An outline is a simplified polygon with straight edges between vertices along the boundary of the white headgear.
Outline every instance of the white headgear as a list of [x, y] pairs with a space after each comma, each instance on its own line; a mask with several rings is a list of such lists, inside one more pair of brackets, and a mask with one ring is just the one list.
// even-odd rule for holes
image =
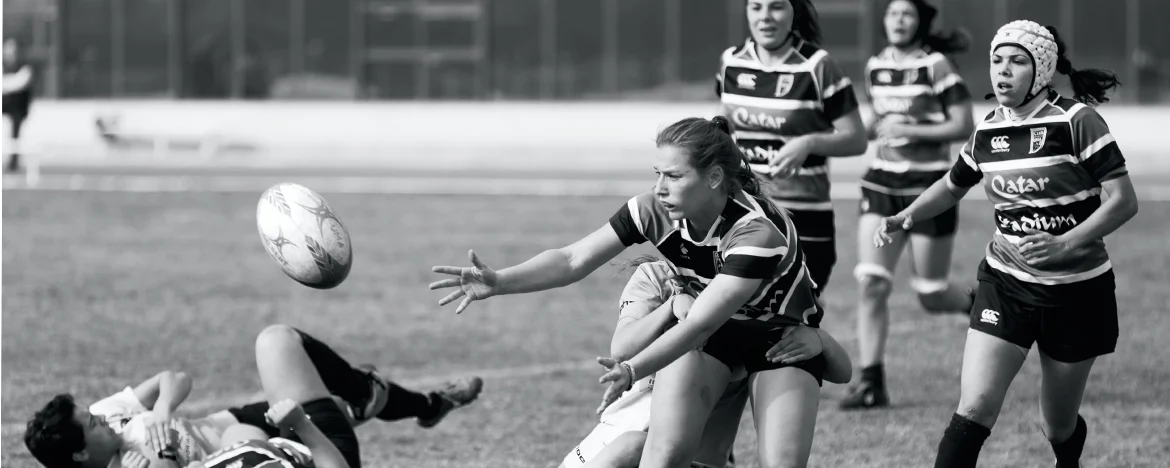
[[991, 43], [991, 51], [992, 55], [1000, 46], [1011, 45], [1020, 47], [1027, 51], [1033, 60], [1034, 70], [1033, 82], [1028, 96], [1034, 96], [1051, 82], [1056, 70], [1058, 58], [1058, 47], [1053, 36], [1048, 29], [1037, 23], [1027, 20], [1017, 20], [1004, 25], [998, 30]]

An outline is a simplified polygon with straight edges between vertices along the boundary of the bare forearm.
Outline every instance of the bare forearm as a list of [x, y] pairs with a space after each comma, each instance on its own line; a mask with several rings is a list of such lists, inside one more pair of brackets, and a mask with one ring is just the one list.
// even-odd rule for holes
[[830, 382], [840, 384], [847, 383], [851, 380], [852, 368], [852, 363], [847, 351], [826, 331], [821, 329], [815, 329], [822, 341], [822, 353], [826, 361], [826, 368], [824, 379]]
[[821, 133], [809, 135], [811, 146], [810, 154], [832, 157], [843, 157], [858, 156], [866, 152], [867, 141], [863, 127], [859, 127], [857, 131], [836, 131], [829, 133]]
[[171, 415], [188, 396], [192, 387], [192, 382], [190, 377], [186, 374], [182, 372], [176, 372], [168, 371], [160, 374], [159, 387], [159, 395], [152, 409], [156, 413], [160, 415], [167, 416]]
[[721, 323], [711, 326], [689, 318], [673, 328], [664, 333], [634, 357], [627, 361], [633, 367], [639, 378], [658, 372], [688, 352], [696, 349], [716, 331]]
[[344, 457], [334, 444], [308, 419], [303, 419], [292, 425], [292, 429], [301, 440], [309, 449], [313, 456], [313, 460], [318, 468], [350, 468]]
[[624, 361], [643, 351], [647, 346], [660, 336], [665, 328], [676, 319], [673, 310], [673, 300], [669, 300], [641, 319], [635, 320], [625, 325], [615, 332], [611, 345], [611, 356], [618, 361]]
[[1136, 197], [1127, 195], [1110, 196], [1097, 210], [1084, 221], [1062, 235], [1073, 248], [1079, 248], [1095, 240], [1103, 238], [1117, 230], [1135, 215], [1138, 210]]
[[554, 249], [545, 251], [518, 265], [500, 270], [498, 274], [499, 287], [502, 294], [520, 294], [546, 290], [566, 286], [583, 278], [588, 272], [576, 271], [568, 255], [562, 249]]

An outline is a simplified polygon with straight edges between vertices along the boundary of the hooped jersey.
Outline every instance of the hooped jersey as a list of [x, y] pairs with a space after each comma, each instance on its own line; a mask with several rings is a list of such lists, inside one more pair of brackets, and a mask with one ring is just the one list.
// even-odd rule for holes
[[304, 445], [282, 438], [273, 438], [266, 441], [262, 440], [249, 440], [240, 442], [211, 454], [203, 462], [205, 468], [311, 468], [315, 466], [309, 450]]
[[673, 221], [652, 193], [648, 192], [632, 198], [611, 217], [610, 223], [624, 245], [628, 246], [650, 241], [669, 263], [688, 291], [698, 296], [718, 274], [763, 280], [760, 286], [746, 303], [730, 318], [746, 325], [773, 328], [803, 323], [813, 326], [819, 325], [823, 312], [813, 293], [815, 285], [809, 276], [795, 227], [787, 214], [767, 201], [741, 192], [729, 198], [721, 215], [706, 233], [695, 233], [687, 220]]
[[787, 178], [772, 177], [767, 171], [768, 160], [790, 139], [808, 134], [834, 131], [833, 121], [859, 108], [851, 81], [832, 58], [823, 49], [799, 39], [784, 57], [769, 65], [763, 64], [757, 55], [755, 42], [749, 38], [743, 45], [726, 50], [722, 56], [716, 91], [721, 100], [721, 114], [729, 120], [733, 137], [762, 182], [763, 193], [780, 206], [788, 209], [831, 211], [828, 159], [822, 155], [810, 154], [795, 176]]
[[[922, 48], [900, 59], [896, 58], [893, 47], [888, 47], [869, 59], [865, 67], [866, 89], [878, 121], [890, 119], [911, 124], [938, 124], [948, 121], [948, 107], [970, 100], [970, 95], [962, 79], [945, 55]], [[917, 141], [900, 139], [879, 141], [869, 171], [861, 182], [861, 186], [883, 193], [900, 196], [918, 195], [946, 173], [952, 165], [949, 142]]]
[[1101, 206], [1102, 183], [1127, 174], [1125, 160], [1106, 123], [1093, 108], [1050, 92], [1045, 102], [1030, 115], [1018, 121], [1010, 119], [1003, 107], [997, 108], [982, 121], [960, 152], [960, 158], [952, 167], [949, 176], [956, 186], [971, 187], [982, 180], [987, 197], [994, 205], [995, 234], [986, 251], [986, 263], [995, 270], [1025, 283], [1050, 285], [1074, 283], [1096, 277], [1110, 270], [1111, 264], [1102, 239], [1097, 239], [1082, 247], [1072, 259], [1058, 263], [1035, 266], [1029, 265], [1019, 252], [1018, 242], [1032, 229], [1059, 236], [1082, 223]]

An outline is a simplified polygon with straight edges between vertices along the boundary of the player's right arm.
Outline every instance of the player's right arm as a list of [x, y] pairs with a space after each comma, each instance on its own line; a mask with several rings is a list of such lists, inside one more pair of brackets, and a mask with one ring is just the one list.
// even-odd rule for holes
[[359, 467], [350, 467], [344, 456], [328, 437], [312, 422], [305, 413], [302, 406], [292, 400], [283, 400], [274, 403], [266, 413], [266, 417], [274, 426], [282, 429], [290, 428], [311, 452], [315, 468], [361, 468]]
[[192, 379], [186, 373], [167, 370], [161, 372], [137, 385], [133, 390], [134, 395], [143, 406], [152, 410], [159, 419], [168, 419], [173, 413], [189, 395], [192, 387]]
[[642, 264], [634, 272], [622, 293], [619, 306], [619, 319], [611, 343], [611, 357], [620, 361], [628, 359], [644, 349], [659, 336], [676, 318], [674, 310], [676, 296], [672, 296], [668, 293], [667, 278], [656, 278], [657, 273], [666, 270], [653, 268], [650, 264]]
[[838, 384], [846, 384], [851, 380], [852, 372], [852, 363], [847, 351], [834, 339], [830, 333], [822, 329], [816, 330], [822, 341], [822, 352], [826, 361], [826, 368], [823, 378], [827, 381]]
[[948, 175], [939, 179], [920, 195], [915, 200], [909, 207], [894, 216], [883, 218], [875, 235], [875, 244], [880, 247], [892, 241], [888, 233], [911, 229], [914, 222], [933, 218], [953, 207], [982, 179], [983, 175], [974, 156], [974, 148], [975, 134], [973, 133], [960, 151], [960, 156], [953, 166]]

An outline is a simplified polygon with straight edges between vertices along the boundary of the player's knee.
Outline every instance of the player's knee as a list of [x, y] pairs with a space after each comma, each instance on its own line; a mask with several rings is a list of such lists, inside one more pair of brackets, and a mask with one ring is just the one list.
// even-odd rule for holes
[[300, 333], [294, 328], [290, 326], [281, 324], [271, 325], [260, 332], [256, 340], [256, 349], [258, 352], [264, 350], [273, 350], [284, 349], [293, 346], [302, 346], [302, 341]]
[[956, 413], [987, 428], [991, 428], [998, 416], [1002, 400], [987, 394], [981, 394], [969, 395], [965, 393], [961, 395], [958, 409]]
[[857, 265], [854, 271], [854, 275], [860, 286], [862, 300], [872, 302], [887, 300], [892, 291], [892, 275], [890, 271], [884, 267], [880, 265], [869, 263], [862, 263]]
[[948, 300], [947, 294], [950, 286], [946, 279], [929, 279], [916, 277], [910, 280], [910, 286], [917, 294], [920, 303], [927, 311], [934, 312], [945, 312], [954, 307]]
[[808, 455], [807, 451], [797, 447], [785, 447], [775, 450], [767, 451], [770, 453], [761, 454], [760, 465], [763, 468], [803, 468], [807, 465]]

